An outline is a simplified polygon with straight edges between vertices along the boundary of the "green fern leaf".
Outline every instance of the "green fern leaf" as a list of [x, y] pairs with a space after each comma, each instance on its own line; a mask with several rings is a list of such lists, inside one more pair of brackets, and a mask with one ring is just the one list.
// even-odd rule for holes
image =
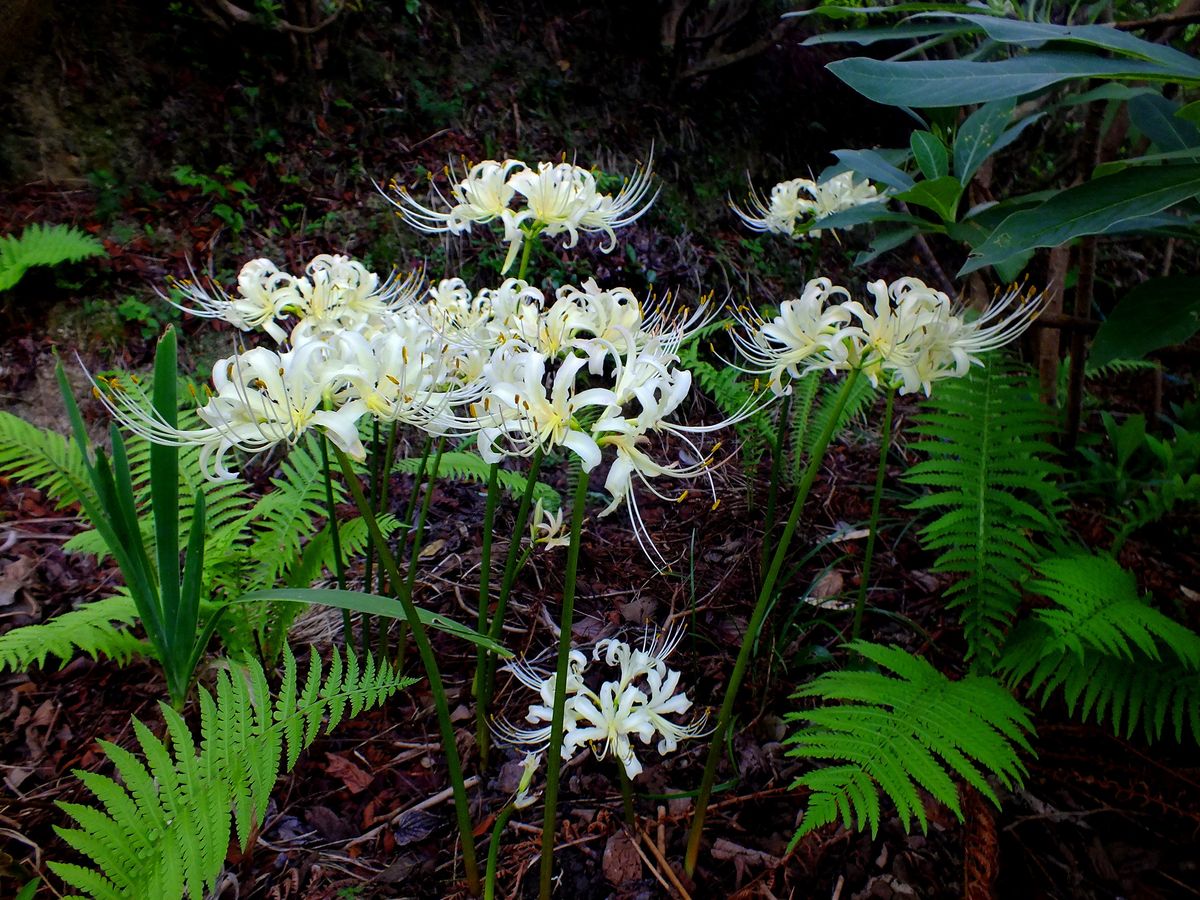
[[1026, 373], [1006, 371], [1003, 359], [993, 358], [986, 367], [973, 369], [967, 377], [942, 382], [912, 431], [922, 438], [914, 448], [926, 458], [910, 468], [905, 477], [909, 483], [934, 489], [908, 506], [914, 510], [937, 509], [941, 514], [920, 532], [924, 547], [938, 554], [934, 569], [963, 576], [947, 591], [951, 607], [958, 609], [968, 647], [968, 657], [984, 662], [995, 659], [1021, 599], [1021, 586], [1029, 567], [1040, 553], [1035, 537], [1057, 535], [1056, 511], [1064, 500], [1053, 479], [1060, 469], [1048, 461], [1056, 451], [1044, 438], [1054, 429], [1050, 412], [1039, 400]]
[[82, 491], [89, 491], [87, 471], [77, 446], [62, 435], [52, 430], [39, 428], [7, 412], [0, 412], [0, 476], [28, 484], [42, 491], [61, 508], [77, 502]]
[[76, 262], [87, 258], [105, 255], [104, 247], [97, 239], [73, 226], [37, 223], [26, 227], [18, 238], [12, 235], [0, 237], [0, 291], [12, 289], [29, 268], [36, 266], [53, 266], [69, 262]]
[[89, 603], [42, 623], [15, 628], [0, 636], [0, 672], [7, 668], [16, 671], [29, 669], [35, 665], [44, 666], [48, 657], [53, 656], [65, 663], [82, 651], [95, 659], [101, 654], [123, 663], [148, 652], [150, 648], [129, 630], [118, 626], [132, 626], [137, 618], [136, 608], [130, 595], [123, 590], [114, 596]]
[[[478, 454], [462, 451], [447, 451], [442, 455], [438, 470], [438, 479], [487, 483], [490, 466]], [[525, 490], [527, 479], [520, 473], [501, 469], [498, 473], [498, 481], [501, 487], [512, 496], [519, 497]], [[542, 501], [544, 508], [553, 512], [561, 506], [561, 498], [556, 490], [548, 484], [538, 481], [534, 487], [533, 499]], [[396, 461], [392, 472], [400, 474], [415, 474], [420, 466], [420, 458], [407, 458]]]
[[1137, 593], [1135, 578], [1111, 559], [1081, 552], [1042, 561], [1037, 567], [1040, 576], [1029, 585], [1055, 605], [1041, 609], [1014, 631], [996, 668], [1013, 688], [1027, 679], [1028, 691], [1044, 705], [1060, 689], [1070, 714], [1108, 723], [1116, 733], [1130, 736], [1140, 723], [1147, 741], [1159, 740], [1169, 724], [1177, 742], [1190, 730], [1193, 740], [1200, 742], [1200, 635], [1162, 614]]
[[907, 829], [914, 818], [924, 830], [928, 825], [921, 789], [962, 817], [954, 775], [960, 777], [995, 803], [999, 801], [985, 777], [990, 772], [1008, 788], [1020, 784], [1025, 772], [1017, 751], [1031, 751], [1026, 735], [1034, 730], [1028, 714], [995, 679], [974, 674], [953, 682], [926, 661], [899, 648], [858, 641], [848, 645], [852, 651], [899, 677], [871, 671], [828, 672], [796, 692], [799, 698], [815, 697], [841, 703], [788, 715], [788, 720], [808, 724], [787, 739], [790, 755], [808, 759], [836, 760], [839, 764], [802, 775], [792, 787], [806, 787], [811, 793], [809, 805], [794, 840], [839, 818], [847, 828], [868, 826], [875, 836], [881, 820], [880, 793], [890, 797]]
[[231, 811], [243, 849], [264, 811], [282, 762], [289, 771], [301, 751], [319, 735], [323, 718], [328, 715], [325, 734], [337, 725], [348, 702], [354, 712], [375, 706], [414, 682], [369, 657], [361, 670], [351, 650], [345, 666], [337, 652], [327, 675], [314, 651], [302, 693], [296, 697], [296, 662], [289, 648], [284, 647], [285, 679], [275, 699], [271, 699], [262, 667], [250, 659], [241, 667], [218, 674], [215, 696], [201, 690], [201, 733], [198, 747], [181, 715], [162, 704], [168, 738], [160, 739], [136, 718], [132, 722], [144, 759], [108, 742], [99, 742], [116, 769], [120, 781], [93, 773], [76, 772], [101, 806], [60, 803], [76, 827], [55, 828], [63, 839], [91, 862], [92, 867], [52, 862], [49, 867], [69, 886], [91, 897], [200, 897], [212, 890], [223, 865], [231, 833]]

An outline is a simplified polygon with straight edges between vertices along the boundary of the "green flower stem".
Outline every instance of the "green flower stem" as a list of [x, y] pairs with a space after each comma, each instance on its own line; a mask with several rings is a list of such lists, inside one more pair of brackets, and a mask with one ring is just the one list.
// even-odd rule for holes
[[[422, 549], [426, 523], [436, 485], [436, 481], [446, 442], [444, 437], [438, 439], [436, 452], [429, 473], [426, 490], [414, 532], [408, 571], [402, 594], [412, 600], [420, 554]], [[398, 667], [403, 668], [407, 644], [407, 624], [401, 621], [399, 630]]]
[[886, 393], [885, 411], [880, 436], [880, 453], [872, 501], [868, 534], [859, 589], [856, 599], [851, 636], [851, 640], [857, 640], [861, 631], [862, 620], [871, 571], [879, 522], [882, 492], [886, 475], [887, 461], [891, 445], [895, 387], [890, 387]]
[[[499, 463], [493, 463], [489, 469], [482, 539], [477, 624], [476, 630], [482, 634], [490, 631], [489, 609], [490, 601], [491, 554], [496, 510], [500, 494], [498, 479]], [[476, 738], [481, 770], [486, 769], [488, 752], [490, 747], [490, 733], [487, 723], [486, 711], [482, 703], [476, 702]], [[484, 671], [488, 658], [486, 653], [481, 646], [477, 651], [476, 670], [471, 691], [477, 700], [481, 684], [480, 674]], [[492, 846], [495, 847], [498, 837], [494, 833]], [[489, 849], [489, 873], [492, 866]]]
[[776, 525], [776, 511], [778, 500], [778, 488], [781, 480], [787, 439], [790, 432], [792, 395], [788, 394], [785, 398], [780, 409], [772, 461], [765, 520], [761, 566], [765, 568], [767, 563], [766, 556], [770, 541]]
[[[432, 437], [427, 435], [424, 443], [420, 460], [397, 537], [395, 553], [400, 553], [408, 534], [412, 529], [413, 518], [416, 513], [416, 505], [421, 489], [432, 445]], [[388, 634], [390, 630], [390, 622], [380, 622], [377, 638], [377, 656], [382, 659], [386, 657]], [[379, 593], [386, 594], [383, 583], [385, 572], [381, 571]], [[393, 591], [401, 591], [401, 585], [397, 583], [392, 586]]]
[[542, 835], [539, 897], [543, 900], [550, 900], [552, 888], [553, 854], [556, 832], [557, 805], [563, 736], [568, 664], [571, 645], [573, 613], [583, 517], [588, 485], [587, 473], [581, 473], [575, 491], [572, 509], [572, 520], [559, 627], [560, 631], [549, 748], [547, 752], [547, 781], [544, 795], [545, 805]]
[[616, 759], [622, 795], [623, 809], [626, 823], [633, 831], [636, 826], [636, 817], [634, 805], [634, 798], [632, 782], [625, 770], [623, 763]]
[[[470, 894], [477, 897], [481, 891], [468, 801], [461, 762], [457, 749], [455, 731], [452, 723], [446, 695], [427, 632], [410, 597], [401, 592], [397, 594], [408, 622], [419, 655], [429, 681], [453, 793], [457, 822], [461, 837], [464, 868]], [[351, 462], [341, 449], [335, 446], [334, 449], [353, 499], [379, 549], [380, 564], [384, 567], [391, 584], [396, 587], [402, 584], [395, 558], [381, 532], [374, 513], [354, 472]]]
[[524, 242], [521, 255], [516, 278], [519, 280], [525, 280], [529, 261], [534, 240], [540, 231], [540, 228], [536, 228], [529, 231]]
[[858, 376], [858, 370], [850, 370], [837, 395], [833, 412], [814, 445], [809, 461], [797, 490], [784, 531], [775, 552], [758, 597], [730, 677], [712, 736], [701, 784], [696, 796], [696, 807], [689, 834], [685, 858], [685, 872], [691, 877], [695, 871], [707, 808], [715, 779], [717, 767], [725, 745], [735, 702], [768, 608], [774, 595], [776, 584], [806, 500]]
[[[379, 455], [379, 426], [378, 419], [373, 419], [372, 423], [369, 456], [371, 461], [370, 468], [370, 495], [372, 507], [378, 514], [379, 510], [380, 470], [381, 461]], [[368, 537], [366, 552], [365, 569], [365, 582], [367, 591], [371, 590], [374, 583], [374, 573], [375, 549], [373, 540]]]
[[511, 801], [503, 809], [498, 816], [491, 833], [491, 839], [489, 844], [484, 885], [484, 900], [494, 900], [495, 896], [499, 849], [503, 833], [516, 807]]
[[[532, 497], [544, 456], [540, 447], [533, 455], [527, 481], [518, 509], [507, 554], [500, 592], [488, 635], [495, 643], [500, 641], [507, 605], [519, 566], [521, 540], [526, 532], [532, 503]], [[475, 695], [485, 717], [494, 689], [496, 661], [489, 656], [486, 660], [481, 682]]]
[[[324, 479], [326, 506], [334, 558], [334, 566], [338, 589], [346, 590], [346, 578], [334, 497], [328, 453], [328, 438], [323, 432], [319, 440]], [[350, 611], [342, 609], [344, 637], [348, 647], [352, 641]], [[363, 628], [366, 629], [366, 621], [364, 616]]]

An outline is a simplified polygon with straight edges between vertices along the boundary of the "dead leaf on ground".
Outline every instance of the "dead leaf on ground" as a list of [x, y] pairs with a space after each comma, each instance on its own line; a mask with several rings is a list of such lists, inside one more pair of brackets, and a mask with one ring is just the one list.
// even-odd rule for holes
[[614, 885], [618, 886], [641, 878], [642, 862], [631, 837], [622, 829], [609, 836], [603, 853], [602, 868], [605, 878]]
[[358, 794], [364, 791], [370, 785], [374, 778], [372, 774], [368, 773], [345, 757], [330, 752], [326, 770], [331, 776], [340, 780], [351, 794]]

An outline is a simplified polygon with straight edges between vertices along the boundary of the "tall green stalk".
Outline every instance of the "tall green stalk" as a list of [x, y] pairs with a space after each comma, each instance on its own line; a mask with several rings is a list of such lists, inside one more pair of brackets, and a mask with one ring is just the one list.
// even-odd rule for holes
[[713, 733], [690, 830], [685, 858], [685, 871], [690, 877], [695, 871], [707, 808], [715, 779], [717, 767], [726, 741], [736, 699], [768, 608], [774, 596], [776, 584], [806, 500], [858, 376], [858, 370], [850, 370], [837, 395], [833, 411], [813, 446], [809, 462], [797, 490], [786, 525], [764, 580], [729, 680]]
[[[500, 493], [498, 479], [499, 463], [493, 463], [489, 469], [487, 492], [482, 538], [477, 625], [477, 631], [482, 634], [490, 631], [489, 609], [490, 605], [491, 554], [496, 510]], [[487, 664], [488, 656], [481, 646], [477, 651], [476, 670], [472, 691], [476, 699], [476, 742], [480, 759], [480, 770], [485, 769], [490, 745], [490, 733], [487, 723], [486, 707], [479, 700], [479, 693], [482, 686], [479, 675]]]
[[[346, 561], [342, 557], [342, 536], [337, 527], [337, 507], [334, 501], [334, 474], [329, 469], [329, 439], [323, 431], [320, 435], [320, 466], [325, 474], [325, 515], [329, 517], [329, 539], [334, 548], [334, 573], [337, 577], [337, 590], [346, 590]], [[342, 610], [342, 633], [346, 638], [346, 647], [354, 647], [354, 637], [350, 632], [350, 610]], [[365, 615], [362, 619], [362, 630], [366, 631], [367, 620]]]
[[775, 529], [779, 487], [783, 473], [783, 464], [786, 452], [787, 441], [790, 433], [792, 396], [788, 394], [784, 399], [780, 407], [769, 482], [761, 565], [765, 568], [767, 550]]
[[[527, 529], [533, 495], [544, 456], [539, 447], [533, 455], [527, 481], [518, 509], [506, 558], [505, 566], [495, 612], [492, 618], [488, 635], [495, 643], [500, 641], [507, 605], [519, 568], [521, 540]], [[488, 654], [482, 672], [477, 671], [475, 695], [485, 717], [494, 691], [496, 660]]]
[[[468, 799], [446, 694], [430, 641], [411, 598], [402, 591], [396, 591], [403, 609], [423, 666], [430, 683], [442, 744], [446, 757], [454, 800], [456, 817], [461, 839], [464, 869], [470, 895], [479, 896], [480, 884]], [[403, 584], [395, 558], [381, 532], [374, 512], [354, 472], [351, 462], [342, 450], [335, 445], [334, 449], [352, 497], [378, 548], [380, 562], [394, 588]]]
[[550, 900], [553, 875], [553, 855], [556, 832], [557, 804], [564, 724], [568, 662], [571, 646], [572, 625], [581, 534], [588, 479], [585, 472], [577, 482], [572, 509], [572, 520], [559, 625], [560, 629], [549, 748], [547, 752], [547, 779], [544, 797], [545, 802], [540, 867], [540, 900]]
[[881, 428], [880, 443], [880, 453], [873, 492], [868, 535], [859, 589], [856, 599], [852, 628], [851, 640], [857, 640], [860, 635], [862, 620], [871, 572], [880, 515], [881, 500], [892, 436], [892, 422], [895, 391], [895, 387], [890, 387], [887, 391], [884, 417]]
[[[446, 439], [440, 436], [437, 443], [437, 448], [429, 473], [426, 490], [414, 532], [408, 571], [403, 590], [404, 595], [411, 599], [415, 585], [416, 576], [420, 555], [422, 549], [426, 523], [436, 485], [438, 473], [445, 448]], [[399, 667], [403, 667], [407, 644], [407, 624], [401, 621], [397, 659]]]

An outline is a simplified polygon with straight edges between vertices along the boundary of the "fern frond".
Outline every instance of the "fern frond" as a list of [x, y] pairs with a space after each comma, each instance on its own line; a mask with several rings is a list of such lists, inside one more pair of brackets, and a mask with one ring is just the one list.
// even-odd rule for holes
[[37, 427], [7, 412], [0, 412], [0, 476], [28, 484], [43, 492], [61, 508], [78, 501], [80, 491], [89, 489], [87, 471], [78, 447], [58, 432]]
[[824, 674], [798, 691], [796, 697], [816, 697], [841, 704], [790, 714], [788, 720], [809, 724], [786, 739], [791, 756], [839, 761], [836, 765], [802, 775], [793, 786], [811, 790], [810, 802], [794, 840], [839, 818], [847, 828], [867, 826], [876, 835], [881, 818], [880, 793], [891, 798], [907, 830], [914, 818], [924, 830], [928, 825], [921, 788], [963, 819], [953, 775], [957, 775], [997, 805], [999, 801], [985, 777], [989, 772], [1008, 788], [1019, 785], [1026, 772], [1017, 752], [1031, 750], [1026, 735], [1034, 730], [1027, 712], [996, 679], [972, 674], [953, 682], [923, 659], [898, 648], [855, 641], [848, 648], [898, 677], [871, 671], [843, 671]]
[[68, 262], [76, 262], [86, 258], [105, 255], [104, 247], [96, 238], [73, 226], [37, 223], [25, 228], [19, 237], [11, 235], [0, 237], [0, 291], [8, 290], [17, 284], [28, 269], [35, 266], [52, 266]]
[[[438, 470], [438, 479], [487, 483], [490, 465], [476, 454], [464, 451], [446, 451], [442, 455]], [[512, 496], [519, 497], [525, 490], [527, 479], [521, 473], [500, 469], [498, 473], [498, 484]], [[534, 499], [542, 501], [544, 508], [555, 512], [561, 505], [561, 497], [552, 486], [540, 481], [534, 485]], [[415, 474], [420, 466], [420, 458], [408, 458], [395, 461], [392, 471], [398, 474]]]
[[[703, 391], [716, 405], [726, 417], [737, 415], [754, 396], [754, 382], [743, 377], [739, 370], [727, 365], [715, 366], [699, 356], [700, 341], [698, 340], [678, 349], [681, 365], [689, 370]], [[739, 422], [734, 426], [740, 441], [739, 452], [746, 472], [754, 470], [775, 439], [775, 428], [768, 413], [764, 410]], [[724, 323], [712, 323], [697, 336], [704, 337], [721, 327]]]
[[122, 663], [149, 650], [148, 646], [130, 630], [117, 626], [132, 626], [138, 618], [134, 602], [126, 591], [101, 600], [94, 601], [42, 623], [15, 628], [0, 636], [0, 672], [7, 668], [16, 671], [28, 669], [35, 665], [44, 666], [48, 657], [53, 656], [65, 663], [82, 652], [96, 659], [101, 653]]
[[[281, 463], [279, 476], [271, 479], [274, 490], [262, 497], [255, 505], [251, 517], [254, 521], [255, 535], [249, 556], [257, 562], [248, 580], [257, 586], [273, 586], [299, 555], [302, 540], [316, 531], [314, 520], [326, 518], [328, 512], [325, 505], [325, 472], [319, 457], [310, 443], [295, 447]], [[333, 482], [335, 501], [344, 496], [344, 490], [335, 478]]]
[[351, 649], [344, 664], [336, 649], [327, 674], [314, 650], [303, 688], [297, 697], [296, 661], [285, 646], [285, 678], [273, 700], [262, 667], [248, 659], [242, 668], [218, 673], [215, 695], [200, 691], [201, 719], [199, 747], [181, 716], [163, 703], [167, 739], [161, 739], [135, 718], [133, 722], [143, 758], [108, 742], [99, 742], [117, 770], [120, 781], [93, 773], [76, 772], [101, 806], [60, 803], [77, 827], [55, 828], [63, 839], [90, 861], [91, 867], [51, 862], [49, 867], [73, 888], [91, 897], [201, 897], [212, 889], [223, 866], [234, 820], [239, 843], [245, 849], [255, 824], [263, 814], [281, 764], [290, 771], [300, 752], [316, 738], [327, 715], [326, 734], [336, 726], [348, 704], [353, 714], [378, 705], [413, 682], [385, 665], [377, 667], [369, 655], [361, 669]]
[[[791, 457], [790, 480], [794, 485], [799, 482], [804, 470], [805, 462], [812, 451], [814, 443], [833, 417], [840, 383], [822, 383], [821, 372], [810, 372], [793, 386], [798, 395], [793, 401], [793, 431], [790, 452]], [[852, 387], [845, 405], [832, 433], [837, 436], [854, 420], [866, 413], [875, 398], [875, 388], [867, 378], [858, 378]]]
[[1058, 533], [1055, 512], [1064, 501], [1053, 477], [1061, 470], [1049, 461], [1057, 451], [1044, 439], [1054, 430], [1051, 412], [1039, 401], [1026, 373], [1005, 371], [1003, 359], [993, 358], [985, 368], [974, 368], [967, 377], [942, 382], [912, 431], [923, 438], [913, 448], [927, 458], [910, 468], [905, 477], [910, 483], [935, 489], [909, 505], [909, 509], [938, 509], [941, 515], [920, 532], [924, 547], [939, 554], [933, 569], [963, 576], [947, 591], [951, 608], [958, 608], [968, 647], [968, 658], [994, 659], [1021, 599], [1020, 585], [1039, 553], [1036, 538]]
[[1148, 742], [1161, 738], [1169, 718], [1176, 740], [1182, 740], [1186, 730], [1200, 743], [1200, 635], [1162, 614], [1137, 593], [1135, 578], [1111, 559], [1084, 552], [1043, 561], [1037, 568], [1041, 576], [1029, 585], [1056, 605], [1038, 610], [1014, 632], [996, 667], [1012, 688], [1027, 680], [1027, 689], [1043, 706], [1060, 689], [1070, 714], [1109, 723], [1115, 732], [1130, 736], [1140, 722]]

